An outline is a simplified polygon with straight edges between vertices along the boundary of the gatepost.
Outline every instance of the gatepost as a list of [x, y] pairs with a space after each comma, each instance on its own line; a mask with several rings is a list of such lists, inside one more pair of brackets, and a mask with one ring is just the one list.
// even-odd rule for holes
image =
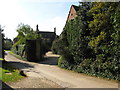
[[[0, 59], [4, 58], [3, 57], [3, 56], [2, 53], [3, 55], [2, 46], [2, 32], [0, 27]], [[2, 81], [0, 79], [0, 90], [2, 89]], [[0, 60], [0, 67], [2, 67], [2, 60]], [[0, 72], [1, 73], [2, 73], [1, 69]], [[0, 77], [2, 77], [1, 75]]]
[[2, 37], [3, 39], [2, 34], [0, 30], [0, 58], [3, 58], [3, 53], [2, 49], [3, 51], [2, 46], [3, 48], [2, 43]]

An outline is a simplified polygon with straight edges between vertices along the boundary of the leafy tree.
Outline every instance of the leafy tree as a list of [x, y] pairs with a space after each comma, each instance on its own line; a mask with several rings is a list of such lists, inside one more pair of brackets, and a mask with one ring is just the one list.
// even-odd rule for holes
[[[72, 20], [68, 22], [67, 23], [65, 27], [65, 28], [67, 32], [67, 40], [69, 44], [68, 43], [68, 47], [72, 56], [73, 56], [74, 63], [78, 64], [84, 60], [86, 57], [87, 59], [89, 55], [90, 57], [91, 51], [89, 47], [88, 48], [88, 43], [87, 43], [89, 40], [89, 35], [88, 22], [86, 22], [90, 20], [90, 16], [87, 15], [88, 12], [90, 8], [90, 3], [80, 3], [79, 9], [80, 8], [78, 12], [78, 17], [74, 20]], [[86, 56], [86, 54], [89, 50], [89, 52]]]
[[25, 25], [21, 23], [20, 25], [19, 23], [17, 30], [18, 34], [16, 38], [17, 38], [17, 42], [12, 46], [16, 46], [20, 44], [25, 44], [26, 40], [33, 40], [38, 38], [39, 37], [33, 30], [29, 25]]
[[12, 40], [7, 38], [5, 39], [4, 40], [4, 49], [6, 50], [10, 50], [12, 47], [13, 42], [12, 41]]
[[[88, 12], [90, 8], [90, 3], [80, 3], [79, 10], [77, 13], [78, 13], [78, 17], [76, 19], [69, 21], [67, 21], [62, 33], [61, 34], [60, 38], [55, 42], [57, 47], [59, 48], [57, 49], [63, 57], [64, 58], [69, 62], [67, 63], [75, 64], [77, 65], [81, 62], [86, 58], [87, 58], [92, 55], [91, 54], [92, 51], [88, 45], [89, 37], [90, 33], [88, 32], [90, 32], [88, 28], [88, 23], [87, 21], [91, 20], [91, 16], [87, 15]], [[86, 54], [88, 51], [89, 53], [86, 56]]]

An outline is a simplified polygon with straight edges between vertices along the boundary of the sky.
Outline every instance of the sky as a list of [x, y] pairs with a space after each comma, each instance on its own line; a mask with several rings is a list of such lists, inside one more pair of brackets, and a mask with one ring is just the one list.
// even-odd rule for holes
[[4, 31], [5, 37], [13, 39], [14, 38], [17, 36], [17, 32], [16, 31], [18, 24], [22, 23], [30, 25], [35, 31], [37, 23], [39, 26], [39, 30], [42, 31], [54, 31], [54, 27], [56, 27], [56, 31], [57, 35], [60, 35], [61, 31], [62, 33], [63, 28], [65, 25], [70, 8], [70, 7], [72, 4], [77, 5], [79, 5], [79, 1], [77, 0], [0, 0], [0, 24], [4, 29]]

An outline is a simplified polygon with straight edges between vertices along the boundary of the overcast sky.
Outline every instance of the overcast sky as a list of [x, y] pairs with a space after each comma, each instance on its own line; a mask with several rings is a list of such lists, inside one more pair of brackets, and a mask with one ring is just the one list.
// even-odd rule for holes
[[79, 1], [77, 0], [0, 0], [0, 23], [2, 26], [6, 26], [4, 28], [5, 37], [11, 38], [12, 39], [17, 36], [17, 34], [16, 29], [19, 23], [22, 23], [30, 25], [35, 31], [37, 23], [39, 26], [39, 30], [44, 31], [54, 31], [54, 27], [58, 28], [57, 29], [57, 34], [59, 35], [62, 31], [66, 21], [70, 8], [70, 7], [72, 4], [77, 5], [79, 5]]

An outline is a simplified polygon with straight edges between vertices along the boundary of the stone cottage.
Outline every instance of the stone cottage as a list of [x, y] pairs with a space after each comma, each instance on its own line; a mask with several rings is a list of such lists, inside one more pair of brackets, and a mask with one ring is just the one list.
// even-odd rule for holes
[[37, 24], [36, 29], [37, 34], [41, 35], [43, 40], [44, 38], [46, 40], [47, 39], [51, 41], [51, 43], [54, 39], [55, 41], [56, 35], [56, 28], [54, 28], [54, 32], [46, 31], [39, 31], [38, 26]]

